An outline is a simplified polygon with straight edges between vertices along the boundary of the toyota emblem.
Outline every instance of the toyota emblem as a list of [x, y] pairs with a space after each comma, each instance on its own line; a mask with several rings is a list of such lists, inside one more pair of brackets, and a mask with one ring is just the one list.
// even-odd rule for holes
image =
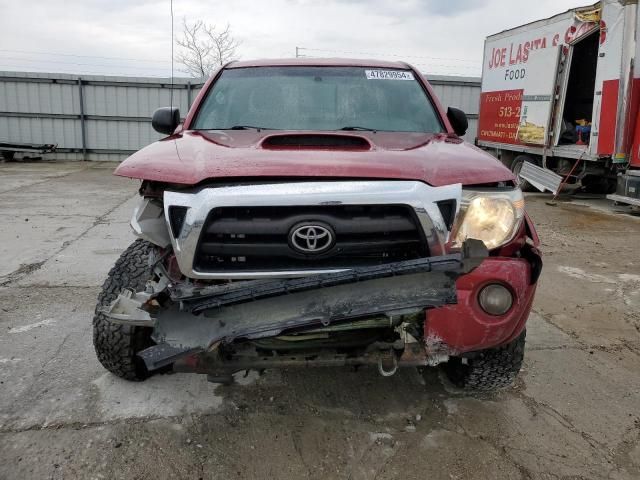
[[324, 253], [333, 247], [335, 238], [332, 230], [327, 224], [326, 226], [308, 223], [303, 225], [293, 227], [289, 235], [290, 244], [295, 251], [306, 254], [319, 254]]

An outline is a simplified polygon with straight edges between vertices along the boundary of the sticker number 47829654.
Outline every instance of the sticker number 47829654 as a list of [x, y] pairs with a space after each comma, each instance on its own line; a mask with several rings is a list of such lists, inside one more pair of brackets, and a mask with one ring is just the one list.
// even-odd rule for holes
[[365, 70], [367, 80], [368, 79], [401, 80], [414, 80], [413, 72], [401, 70], [399, 71], [393, 70]]

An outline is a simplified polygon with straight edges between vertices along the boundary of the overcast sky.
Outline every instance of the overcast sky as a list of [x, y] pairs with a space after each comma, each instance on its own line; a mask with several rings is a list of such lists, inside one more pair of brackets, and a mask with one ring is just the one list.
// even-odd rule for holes
[[[510, 0], [283, 0], [174, 0], [175, 34], [179, 35], [182, 18], [203, 20], [222, 25], [229, 22], [236, 38], [242, 42], [238, 54], [243, 59], [266, 57], [294, 57], [296, 45], [307, 49], [299, 51], [309, 56], [334, 56], [364, 58], [403, 59], [431, 74], [480, 75], [483, 41], [487, 35], [592, 2], [588, 0], [540, 0], [525, 2]], [[168, 76], [170, 71], [170, 0], [0, 0], [0, 70], [136, 75]]]

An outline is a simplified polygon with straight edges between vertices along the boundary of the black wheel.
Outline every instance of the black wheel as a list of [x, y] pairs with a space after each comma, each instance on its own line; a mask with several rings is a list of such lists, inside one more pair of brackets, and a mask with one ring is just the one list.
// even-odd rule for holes
[[154, 344], [151, 338], [152, 329], [145, 327], [134, 327], [112, 323], [97, 309], [112, 303], [124, 288], [130, 288], [136, 291], [142, 291], [147, 281], [151, 278], [152, 270], [149, 264], [149, 256], [154, 246], [150, 243], [139, 238], [125, 250], [110, 271], [97, 300], [97, 304], [93, 322], [93, 343], [99, 361], [109, 371], [122, 378], [133, 381], [141, 381], [149, 376], [142, 360], [137, 357], [136, 353]]
[[537, 165], [536, 161], [533, 158], [526, 155], [518, 155], [513, 161], [511, 165], [511, 170], [516, 177], [516, 179], [522, 191], [529, 192], [537, 190], [529, 182], [524, 179], [520, 178], [520, 172], [525, 162], [528, 162]]
[[593, 175], [589, 175], [582, 179], [582, 183], [587, 193], [596, 194], [605, 194], [614, 193], [616, 189], [617, 184], [615, 179], [610, 179], [606, 177], [597, 176]]
[[446, 374], [450, 381], [458, 387], [466, 390], [489, 391], [508, 387], [513, 383], [521, 367], [524, 355], [526, 330], [521, 335], [509, 344], [479, 352], [477, 356], [466, 359], [466, 363], [459, 357], [452, 358], [443, 367]]

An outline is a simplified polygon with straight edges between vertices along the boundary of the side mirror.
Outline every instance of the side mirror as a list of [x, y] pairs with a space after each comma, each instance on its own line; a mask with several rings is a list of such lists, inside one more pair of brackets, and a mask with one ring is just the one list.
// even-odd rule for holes
[[447, 111], [447, 116], [453, 128], [455, 133], [459, 136], [463, 135], [467, 132], [468, 126], [468, 120], [466, 114], [461, 110], [453, 107], [449, 107]]
[[163, 107], [158, 109], [153, 113], [152, 120], [152, 126], [154, 130], [162, 134], [171, 135], [180, 123], [180, 116], [179, 109], [175, 107]]

